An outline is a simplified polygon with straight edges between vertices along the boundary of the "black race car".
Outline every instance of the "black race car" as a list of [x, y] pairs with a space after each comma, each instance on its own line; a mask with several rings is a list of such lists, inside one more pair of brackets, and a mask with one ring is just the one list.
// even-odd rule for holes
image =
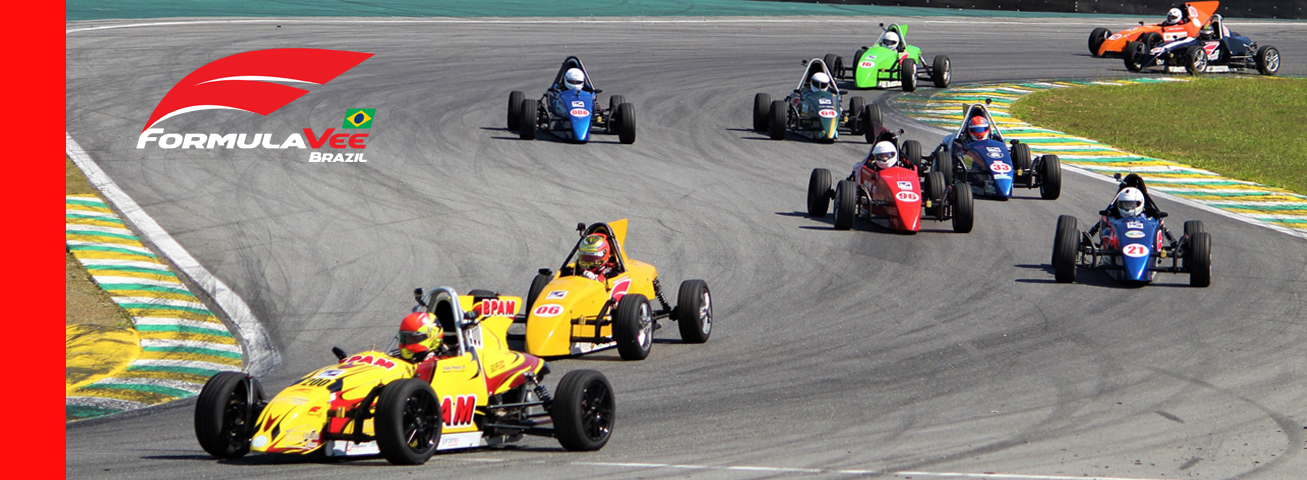
[[1280, 66], [1280, 54], [1273, 45], [1259, 46], [1249, 38], [1229, 31], [1220, 15], [1213, 15], [1208, 25], [1204, 27], [1197, 38], [1186, 38], [1167, 43], [1148, 49], [1144, 43], [1136, 41], [1128, 43], [1123, 51], [1124, 64], [1128, 70], [1137, 72], [1145, 69], [1160, 68], [1168, 72], [1187, 72], [1192, 75], [1217, 72], [1237, 72], [1255, 69], [1263, 75], [1276, 75]]
[[[796, 88], [783, 100], [772, 101], [767, 93], [757, 93], [754, 100], [753, 119], [754, 130], [760, 133], [767, 133], [772, 140], [783, 140], [789, 130], [821, 142], [834, 142], [841, 132], [864, 136], [868, 144], [875, 140], [876, 132], [869, 129], [871, 108], [862, 97], [855, 96], [850, 99], [846, 108], [842, 108], [841, 97], [848, 92], [839, 90], [834, 84], [834, 76], [821, 59], [814, 59], [803, 62], [806, 66], [805, 73]], [[818, 74], [825, 74], [830, 81], [823, 86], [816, 85], [812, 78]]]

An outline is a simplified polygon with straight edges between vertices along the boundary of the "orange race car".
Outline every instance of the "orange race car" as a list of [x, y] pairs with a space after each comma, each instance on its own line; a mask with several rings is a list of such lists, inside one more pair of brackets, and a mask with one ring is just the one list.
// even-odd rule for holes
[[1219, 5], [1219, 1], [1198, 1], [1185, 3], [1185, 8], [1181, 10], [1179, 19], [1168, 17], [1167, 21], [1161, 23], [1147, 25], [1142, 22], [1137, 26], [1111, 34], [1108, 28], [1094, 28], [1088, 38], [1088, 48], [1092, 56], [1100, 57], [1120, 55], [1127, 43], [1140, 40], [1149, 50], [1163, 43], [1197, 36], [1202, 26], [1206, 24]]

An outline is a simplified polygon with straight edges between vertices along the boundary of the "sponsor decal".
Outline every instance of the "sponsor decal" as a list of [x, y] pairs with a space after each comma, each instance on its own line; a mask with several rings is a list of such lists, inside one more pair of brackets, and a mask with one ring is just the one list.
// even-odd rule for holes
[[611, 288], [610, 296], [615, 302], [620, 301], [623, 296], [627, 293], [631, 283], [631, 279], [628, 275], [615, 280]]
[[914, 186], [912, 182], [908, 181], [897, 181], [897, 187], [901, 190], [913, 190]]
[[518, 306], [516, 300], [494, 298], [483, 300], [478, 306], [481, 316], [499, 316], [510, 317], [516, 315]]
[[371, 128], [372, 121], [375, 116], [375, 109], [347, 109], [344, 121], [342, 125], [342, 129], [362, 129]]
[[391, 369], [395, 367], [395, 363], [382, 357], [375, 357], [371, 355], [355, 355], [342, 362], [344, 364], [348, 364], [371, 365], [381, 367], [387, 369]]
[[569, 111], [571, 116], [576, 117], [585, 117], [590, 115], [590, 111], [584, 108], [574, 108]]
[[896, 199], [903, 202], [918, 202], [920, 199], [920, 197], [917, 193], [909, 191], [899, 191], [895, 196]]
[[328, 369], [330, 370], [325, 370], [314, 376], [313, 378], [329, 379], [334, 378], [346, 372], [344, 370], [334, 369]]
[[832, 100], [827, 98], [820, 98], [822, 99], [818, 99], [818, 103], [822, 105], [830, 105], [832, 104]]
[[1149, 255], [1149, 248], [1142, 244], [1129, 244], [1124, 246], [1123, 250], [1123, 254], [1129, 257], [1144, 257]]
[[471, 425], [477, 401], [477, 396], [473, 395], [462, 395], [457, 397], [445, 396], [442, 400], [441, 410], [443, 423], [447, 427], [457, 427]]
[[997, 161], [990, 164], [990, 168], [993, 172], [998, 173], [1007, 173], [1012, 171], [1012, 167], [1005, 162]]
[[550, 291], [546, 296], [546, 299], [564, 299], [567, 295], [569, 291], [562, 290]]
[[834, 118], [838, 115], [834, 109], [822, 109], [817, 112], [820, 117], [825, 118]]
[[1144, 228], [1143, 223], [1139, 221], [1135, 220], [1131, 220], [1126, 223], [1126, 228], [1131, 229], [1140, 229]]
[[1010, 179], [1012, 175], [1006, 174], [993, 174], [992, 177], [994, 179]]
[[563, 313], [564, 309], [561, 305], [553, 304], [539, 305], [532, 311], [532, 315], [539, 317], [553, 317]]
[[572, 101], [571, 102], [571, 107], [578, 107], [583, 108], [586, 106], [584, 101], [576, 100]]
[[1136, 230], [1129, 230], [1124, 233], [1124, 237], [1131, 238], [1142, 238], [1146, 235], [1142, 231]]

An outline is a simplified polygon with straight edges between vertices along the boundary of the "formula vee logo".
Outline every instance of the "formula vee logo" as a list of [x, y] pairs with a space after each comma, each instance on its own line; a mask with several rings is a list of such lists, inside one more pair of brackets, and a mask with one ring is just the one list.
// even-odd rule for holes
[[[298, 133], [278, 135], [267, 133], [168, 133], [157, 125], [167, 119], [190, 112], [219, 109], [244, 111], [266, 116], [305, 95], [310, 91], [275, 82], [323, 85], [369, 58], [374, 54], [334, 50], [302, 48], [286, 48], [245, 52], [218, 59], [197, 69], [185, 77], [164, 95], [145, 124], [138, 138], [137, 149], [143, 149], [150, 144], [166, 149], [262, 148], [266, 149], [311, 148], [361, 149], [366, 148], [368, 133], [334, 133], [335, 129], [328, 128], [319, 135], [308, 128], [303, 129], [303, 137]], [[366, 129], [372, 126], [375, 109], [348, 109], [341, 129]], [[312, 152], [308, 161], [364, 161], [361, 153]]]

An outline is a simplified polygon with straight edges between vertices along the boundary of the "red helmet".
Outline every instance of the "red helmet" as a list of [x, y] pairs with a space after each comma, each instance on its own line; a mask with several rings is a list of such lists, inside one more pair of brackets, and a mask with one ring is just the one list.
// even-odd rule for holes
[[407, 315], [401, 322], [398, 337], [401, 357], [407, 360], [412, 360], [421, 354], [432, 350], [439, 346], [443, 339], [443, 330], [439, 323], [431, 314], [424, 312], [418, 312]]
[[579, 256], [577, 264], [580, 268], [589, 270], [601, 267], [609, 261], [611, 253], [611, 247], [608, 239], [605, 234], [596, 233], [585, 236], [578, 248]]
[[984, 140], [989, 138], [989, 125], [986, 119], [982, 116], [976, 116], [971, 118], [968, 125], [968, 132], [974, 140]]

